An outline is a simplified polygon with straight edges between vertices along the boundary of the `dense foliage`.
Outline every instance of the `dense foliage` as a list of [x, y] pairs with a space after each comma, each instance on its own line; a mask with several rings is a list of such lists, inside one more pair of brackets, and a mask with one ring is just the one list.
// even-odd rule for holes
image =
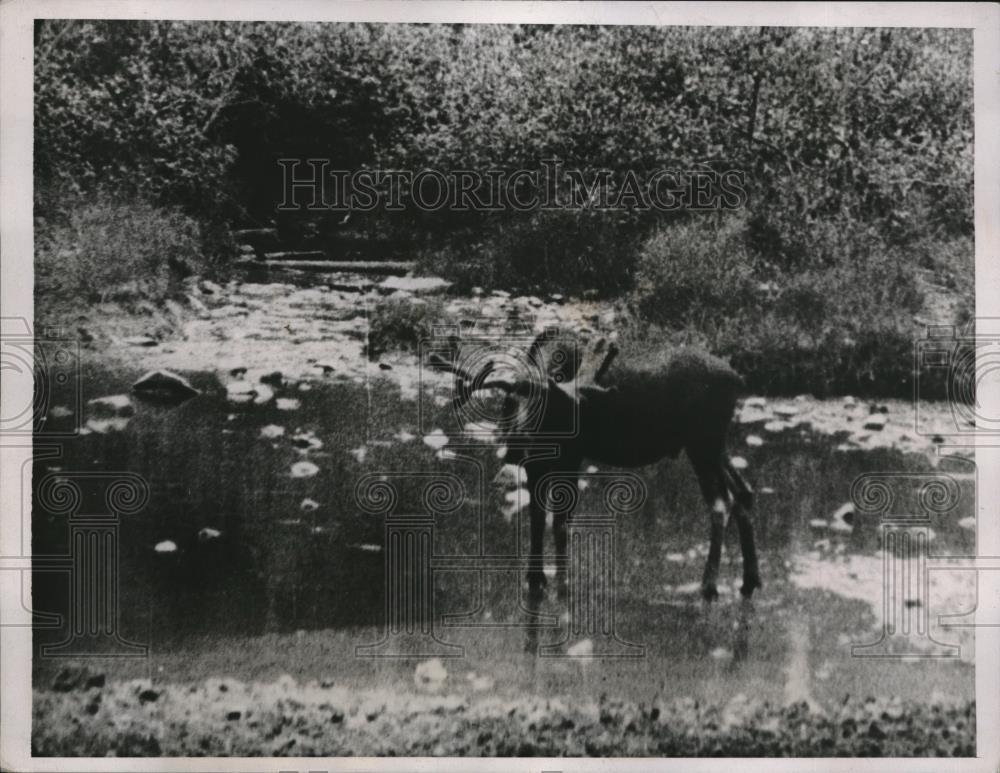
[[[971, 315], [972, 225], [972, 39], [970, 31], [942, 29], [816, 29], [77, 21], [53, 20], [36, 25], [35, 100], [36, 213], [45, 229], [64, 228], [40, 243], [53, 254], [80, 251], [66, 240], [67, 212], [96, 207], [75, 220], [104, 222], [109, 200], [182, 208], [212, 238], [227, 226], [277, 226], [286, 244], [336, 249], [347, 236], [413, 256], [463, 289], [476, 285], [528, 292], [597, 290], [607, 296], [628, 294], [640, 322], [693, 336], [747, 363], [776, 356], [775, 347], [795, 344], [789, 367], [814, 366], [822, 351], [826, 371], [852, 366], [867, 339], [907, 348], [923, 303], [917, 268], [928, 269], [965, 296], [962, 315]], [[644, 181], [656, 170], [739, 171], [746, 196], [731, 211], [643, 208], [625, 196], [619, 208], [601, 208], [588, 198], [566, 208], [492, 211], [422, 210], [403, 191], [399, 209], [282, 210], [282, 158], [329, 159], [329, 169], [511, 172], [557, 162], [588, 184], [604, 169], [611, 201], [625, 190], [629, 173]], [[95, 247], [92, 269], [119, 259]], [[217, 237], [205, 249], [220, 250]]]
[[[828, 224], [860, 231], [872, 223], [897, 240], [932, 231], [967, 233], [971, 227], [972, 125], [971, 34], [956, 30], [550, 27], [83, 21], [40, 22], [36, 32], [36, 160], [40, 190], [88, 192], [103, 187], [251, 221], [272, 219], [281, 196], [278, 157], [328, 158], [337, 169], [535, 169], [548, 157], [590, 174], [603, 168], [621, 174], [722, 164], [747, 174], [750, 244], [767, 257], [792, 262], [814, 259], [811, 232]], [[596, 228], [579, 226], [580, 215], [538, 222], [538, 216], [419, 213], [409, 209], [397, 217], [400, 227], [443, 234], [471, 227], [481, 240], [499, 220], [527, 229], [551, 248], [578, 229], [587, 233], [572, 248], [592, 243]], [[633, 232], [642, 212], [604, 214], [619, 231]], [[611, 245], [620, 237], [611, 226], [601, 241]], [[384, 227], [389, 214], [381, 210], [370, 215]]]

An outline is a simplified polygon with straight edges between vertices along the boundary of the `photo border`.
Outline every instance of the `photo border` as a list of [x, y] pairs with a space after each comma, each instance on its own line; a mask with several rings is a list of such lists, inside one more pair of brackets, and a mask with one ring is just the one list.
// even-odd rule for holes
[[[82, 18], [227, 20], [510, 23], [539, 24], [571, 23], [617, 25], [942, 27], [974, 29], [976, 317], [1000, 317], [1000, 272], [996, 264], [1000, 233], [1000, 108], [1000, 6], [986, 3], [648, 3], [465, 2], [331, 2], [295, 0], [281, 4], [259, 0], [231, 3], [220, 0], [162, 0], [155, 2], [72, 0], [13, 0], [0, 6], [0, 251], [0, 316], [33, 319], [32, 141], [33, 137], [32, 33], [35, 18]], [[382, 770], [405, 771], [533, 771], [604, 770], [612, 764], [607, 759], [337, 758], [31, 758], [31, 630], [0, 626], [0, 769], [15, 771], [359, 771]], [[987, 729], [1000, 726], [1000, 628], [979, 627], [976, 633], [977, 759], [760, 758], [743, 763], [748, 771], [996, 770], [1000, 756], [1000, 735]], [[981, 438], [973, 439], [980, 476], [977, 549], [980, 555], [1000, 555], [1000, 474], [1000, 449]], [[33, 452], [25, 441], [5, 443], [0, 439], [4, 463], [0, 470], [0, 556], [19, 550], [19, 524], [25, 503], [11, 496], [15, 491], [30, 504], [30, 491], [21, 491], [20, 468]], [[731, 769], [732, 761], [698, 758], [614, 758], [615, 770], [721, 771]], [[31, 399], [30, 372], [27, 379], [5, 375], [0, 382], [0, 401], [9, 404]], [[1000, 390], [990, 389], [979, 396], [993, 416], [1000, 405]], [[981, 593], [980, 615], [998, 602]], [[0, 607], [9, 608], [21, 600], [2, 597]], [[997, 572], [983, 576], [1000, 586]]]

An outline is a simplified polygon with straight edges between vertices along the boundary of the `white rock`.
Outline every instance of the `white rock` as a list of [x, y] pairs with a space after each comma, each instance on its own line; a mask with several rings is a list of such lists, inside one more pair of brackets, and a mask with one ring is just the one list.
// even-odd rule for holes
[[290, 473], [292, 478], [307, 478], [315, 476], [320, 471], [317, 465], [309, 461], [300, 461], [292, 465]]
[[86, 423], [85, 428], [90, 432], [98, 434], [106, 434], [122, 431], [129, 425], [129, 418], [115, 417], [117, 418], [99, 419], [89, 419]]
[[134, 408], [130, 397], [126, 394], [118, 394], [91, 399], [87, 402], [88, 414], [91, 418], [99, 419], [131, 417], [134, 413]]
[[437, 292], [450, 287], [452, 283], [440, 278], [432, 277], [390, 276], [378, 285], [385, 289], [409, 292]]
[[264, 405], [270, 402], [274, 397], [274, 392], [272, 388], [265, 384], [256, 384], [254, 387], [255, 395], [253, 401], [253, 405]]
[[276, 406], [279, 410], [288, 411], [299, 410], [301, 403], [297, 398], [279, 398], [276, 402]]
[[415, 435], [405, 430], [401, 430], [393, 437], [398, 441], [402, 443], [408, 443], [412, 441], [415, 437]]
[[414, 680], [417, 687], [426, 690], [436, 690], [442, 687], [447, 678], [448, 673], [439, 657], [423, 662], [417, 665], [414, 675]]
[[355, 459], [359, 464], [363, 464], [367, 456], [368, 450], [366, 446], [362, 446], [351, 450], [349, 452]]
[[226, 385], [226, 396], [228, 401], [233, 404], [240, 405], [246, 405], [251, 403], [257, 396], [255, 385], [251, 382], [243, 380], [240, 380], [231, 382]]
[[323, 448], [323, 442], [311, 432], [301, 432], [291, 437], [291, 441], [296, 448], [302, 453], [307, 453], [311, 451], [317, 451]]
[[739, 456], [733, 456], [730, 461], [734, 469], [739, 470], [743, 470], [747, 468], [748, 464], [747, 460], [743, 457]]
[[198, 541], [202, 543], [212, 541], [221, 537], [221, 533], [219, 530], [208, 527], [203, 527], [198, 533]]
[[488, 676], [479, 676], [470, 680], [471, 682], [472, 689], [478, 692], [482, 692], [492, 690], [495, 684], [494, 680]]
[[832, 531], [846, 533], [853, 531], [853, 520], [855, 513], [853, 503], [848, 502], [841, 506], [831, 517], [829, 527]]
[[494, 478], [494, 482], [499, 485], [511, 485], [516, 487], [526, 485], [527, 481], [527, 475], [523, 467], [519, 465], [508, 464], [504, 464], [497, 473]]
[[146, 373], [132, 385], [132, 390], [138, 396], [167, 403], [178, 404], [200, 394], [200, 391], [194, 388], [187, 379], [169, 370], [154, 370]]
[[260, 434], [261, 437], [267, 439], [275, 439], [281, 437], [285, 434], [285, 428], [281, 426], [272, 424], [262, 427]]
[[746, 444], [750, 447], [758, 447], [762, 446], [764, 442], [762, 438], [756, 435], [748, 435], [746, 439]]
[[426, 445], [435, 450], [439, 450], [448, 444], [449, 440], [448, 438], [441, 429], [436, 429], [423, 437], [423, 441]]
[[887, 425], [887, 416], [881, 413], [877, 413], [871, 415], [865, 419], [863, 426], [864, 429], [874, 431], [881, 431]]
[[158, 553], [175, 553], [178, 549], [176, 543], [171, 540], [165, 540], [155, 544], [154, 551]]
[[310, 498], [304, 498], [300, 504], [300, 511], [308, 513], [313, 512], [317, 510], [320, 506], [318, 502]]

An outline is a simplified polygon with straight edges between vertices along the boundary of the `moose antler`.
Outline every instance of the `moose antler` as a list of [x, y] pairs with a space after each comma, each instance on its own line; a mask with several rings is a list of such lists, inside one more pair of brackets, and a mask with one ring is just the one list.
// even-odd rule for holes
[[473, 392], [496, 388], [508, 394], [525, 392], [521, 381], [498, 378], [487, 380], [488, 376], [495, 370], [495, 362], [491, 360], [474, 376], [465, 369], [453, 362], [448, 361], [435, 352], [429, 356], [429, 364], [438, 369], [452, 373], [457, 376], [456, 393], [453, 403], [456, 409], [461, 409], [471, 398]]
[[[613, 342], [608, 342], [606, 338], [600, 338], [589, 352], [582, 357], [575, 377], [578, 383], [594, 386], [599, 386], [599, 382], [603, 379], [619, 352], [617, 344]], [[603, 356], [599, 361], [598, 358], [603, 352]]]
[[593, 378], [594, 383], [602, 380], [612, 363], [619, 353], [619, 347], [615, 342], [611, 342], [601, 364], [598, 368]]

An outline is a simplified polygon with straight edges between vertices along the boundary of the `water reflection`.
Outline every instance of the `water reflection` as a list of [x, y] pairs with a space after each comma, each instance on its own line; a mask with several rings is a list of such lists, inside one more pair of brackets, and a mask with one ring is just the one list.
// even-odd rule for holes
[[[771, 681], [806, 697], [820, 689], [811, 676], [810, 649], [822, 649], [828, 659], [841, 658], [837, 636], [872, 628], [861, 594], [850, 595], [849, 557], [872, 557], [879, 546], [878, 524], [859, 519], [848, 533], [818, 532], [812, 521], [826, 519], [848, 500], [852, 481], [867, 470], [933, 470], [927, 459], [885, 451], [838, 453], [834, 442], [795, 431], [743, 450], [759, 493], [755, 516], [765, 589], [751, 602], [739, 598], [740, 550], [729, 534], [718, 605], [706, 609], [697, 594], [709, 524], [694, 477], [684, 463], [663, 464], [640, 471], [649, 495], [641, 510], [618, 518], [613, 537], [613, 570], [557, 599], [551, 583], [545, 598], [529, 597], [520, 565], [528, 544], [526, 511], [504, 518], [505, 492], [488, 484], [499, 466], [491, 446], [450, 444], [447, 460], [421, 442], [416, 407], [389, 382], [372, 382], [371, 395], [351, 384], [318, 384], [308, 392], [295, 392], [301, 407], [285, 412], [272, 405], [234, 411], [214, 377], [195, 374], [190, 380], [204, 394], [175, 408], [139, 405], [125, 430], [81, 437], [66, 443], [63, 459], [36, 459], [35, 482], [53, 469], [135, 472], [147, 480], [151, 494], [147, 508], [121, 522], [121, 631], [126, 639], [154, 642], [159, 651], [179, 651], [206, 634], [251, 637], [271, 632], [311, 631], [342, 648], [338, 657], [354, 657], [356, 647], [380, 641], [387, 629], [387, 519], [357, 506], [355, 486], [365, 475], [405, 473], [411, 481], [399, 483], [399, 514], [425, 513], [419, 480], [452, 474], [466, 491], [460, 507], [432, 516], [431, 575], [425, 591], [434, 597], [432, 631], [441, 642], [462, 647], [466, 657], [495, 661], [528, 652], [546, 662], [531, 665], [548, 680], [577, 679], [555, 663], [561, 655], [602, 658], [609, 674], [622, 673], [653, 690], [664, 677], [703, 682], [722, 669], [732, 678]], [[972, 532], [955, 525], [973, 514], [972, 480], [957, 509], [933, 522], [938, 553], [973, 551]], [[67, 522], [37, 506], [32, 515], [35, 553], [67, 553]], [[66, 611], [66, 577], [41, 572], [35, 577], [33, 606], [43, 613]], [[841, 584], [802, 589], [790, 583], [795, 563], [805, 560], [839, 574]], [[92, 394], [114, 394], [139, 374], [98, 371], [85, 374]], [[603, 489], [598, 481], [581, 493], [578, 514], [603, 513]], [[316, 467], [315, 474], [295, 478], [291, 469], [306, 460]], [[453, 432], [445, 408], [429, 422]], [[60, 639], [60, 632], [39, 632], [38, 643]], [[177, 546], [171, 553], [154, 550], [164, 540]], [[808, 594], [824, 593], [834, 588], [821, 606]], [[592, 547], [581, 530], [584, 553]]]

